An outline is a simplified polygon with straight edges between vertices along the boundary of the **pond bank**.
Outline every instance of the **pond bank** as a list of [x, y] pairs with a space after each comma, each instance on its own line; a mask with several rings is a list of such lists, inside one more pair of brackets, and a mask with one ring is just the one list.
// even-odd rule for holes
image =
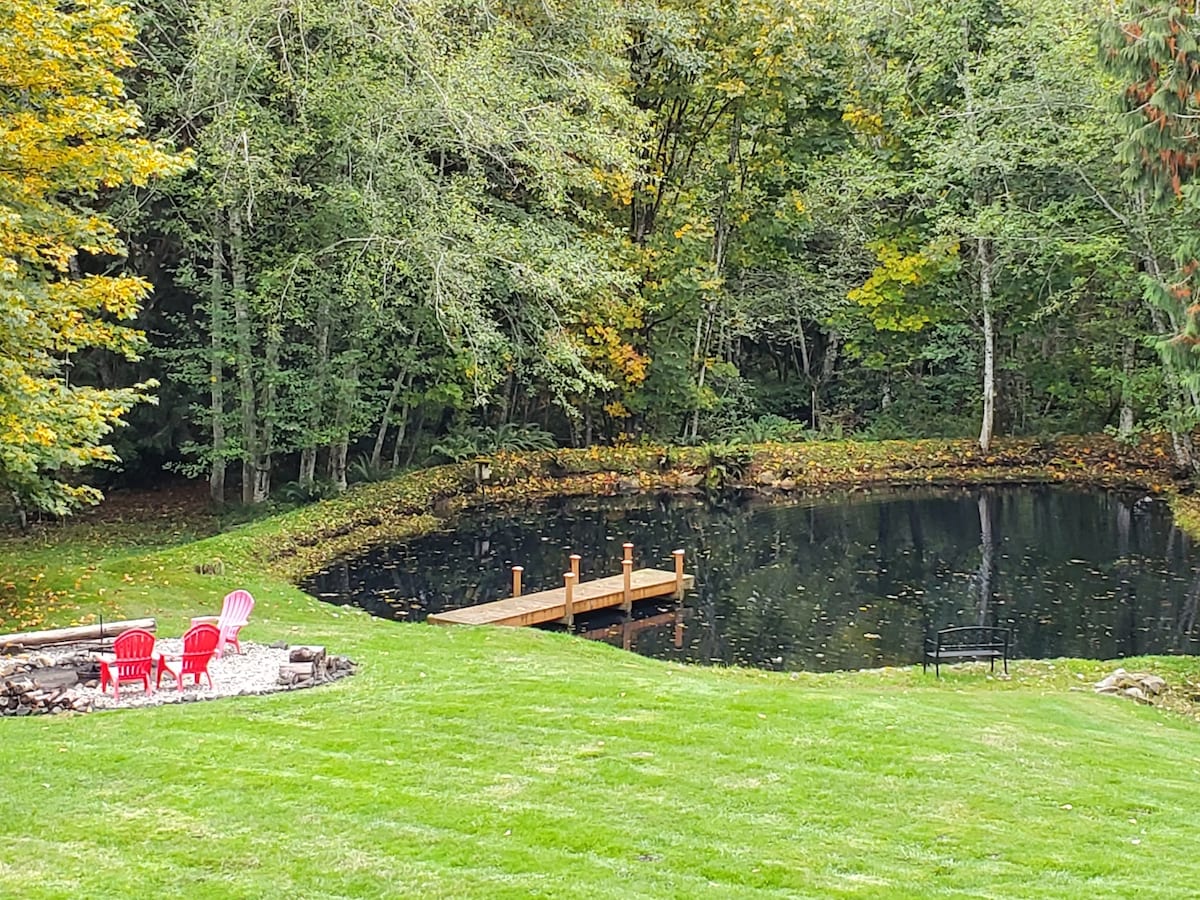
[[[971, 440], [797, 443], [715, 448], [634, 447], [552, 451], [520, 455], [500, 454], [491, 459], [492, 479], [482, 492], [477, 487], [470, 464], [435, 467], [376, 484], [358, 486], [344, 496], [250, 527], [252, 549], [276, 573], [294, 583], [337, 558], [379, 544], [417, 537], [446, 527], [448, 517], [485, 503], [522, 502], [535, 498], [615, 495], [619, 493], [697, 491], [718, 468], [725, 485], [743, 485], [772, 493], [815, 492], [881, 484], [969, 485], [983, 483], [1079, 483], [1106, 487], [1131, 486], [1181, 501], [1172, 467], [1169, 441], [1163, 436], [1146, 437], [1136, 448], [1124, 447], [1106, 436], [1000, 440], [987, 455]], [[1200, 535], [1200, 500], [1179, 503], [1191, 534]]]

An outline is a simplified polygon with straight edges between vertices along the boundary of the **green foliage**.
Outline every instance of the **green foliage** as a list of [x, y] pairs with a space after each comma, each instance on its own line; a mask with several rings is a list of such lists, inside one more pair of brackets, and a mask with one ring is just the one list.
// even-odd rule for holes
[[474, 427], [448, 435], [432, 446], [431, 453], [449, 462], [460, 462], [482, 455], [487, 455], [503, 452], [526, 452], [552, 449], [557, 445], [553, 434], [532, 423], [523, 425], [504, 423], [496, 427]]
[[348, 466], [348, 478], [351, 483], [373, 483], [385, 480], [392, 474], [389, 468], [381, 463], [373, 462], [370, 456], [364, 453], [357, 456]]
[[[164, 380], [163, 409], [140, 406], [116, 449], [152, 468], [163, 459], [197, 477], [240, 464], [252, 501], [269, 496], [266, 475], [370, 445], [393, 460], [449, 459], [549, 445], [544, 437], [444, 431], [483, 403], [581, 442], [750, 440], [792, 435], [768, 413], [830, 435], [958, 435], [981, 408], [985, 311], [997, 346], [997, 423], [1008, 433], [1102, 428], [1123, 401], [1144, 421], [1186, 424], [1191, 401], [1142, 346], [1126, 367], [1123, 346], [1153, 331], [1179, 371], [1197, 354], [1188, 319], [1199, 295], [1181, 250], [1200, 230], [1189, 206], [1191, 97], [1170, 95], [1197, 78], [1171, 60], [1194, 60], [1192, 12], [1151, 2], [1125, 5], [1106, 73], [1093, 54], [1099, 8], [1082, 0], [920, 0], [900, 7], [773, 0], [572, 4], [418, 3], [406, 6], [224, 0], [201, 5], [141, 0], [144, 30], [128, 83], [159, 136], [178, 136], [196, 152], [197, 168], [162, 191], [102, 191], [98, 198], [133, 236], [129, 270], [153, 277], [159, 293], [138, 323], [156, 344], [144, 362], [115, 365], [109, 354], [63, 348], [73, 387]], [[1112, 142], [1125, 126], [1124, 159], [1158, 166], [1169, 204], [1144, 204], [1112, 164]], [[1124, 127], [1103, 100], [1127, 88]], [[83, 256], [83, 272], [109, 270], [110, 258]], [[35, 465], [42, 475], [73, 460], [50, 456]], [[38, 398], [9, 391], [37, 419]], [[349, 481], [381, 477], [353, 462]], [[1138, 309], [1138, 270], [1145, 272], [1147, 304]], [[66, 416], [52, 423], [61, 435], [82, 420]]]
[[340, 487], [328, 479], [315, 479], [309, 483], [304, 483], [297, 481], [291, 481], [279, 486], [275, 491], [275, 495], [282, 503], [290, 505], [301, 505], [314, 503], [336, 497], [341, 493]]
[[742, 481], [747, 476], [754, 461], [754, 452], [749, 446], [730, 443], [704, 445], [701, 449], [705, 470], [704, 484], [710, 491], [723, 491]]
[[73, 357], [94, 348], [133, 361], [145, 346], [144, 335], [127, 325], [150, 290], [148, 281], [120, 270], [125, 248], [111, 219], [96, 211], [98, 195], [125, 183], [144, 187], [154, 176], [181, 173], [187, 161], [138, 136], [143, 124], [139, 108], [126, 99], [120, 72], [131, 65], [135, 29], [125, 8], [108, 0], [66, 5], [40, 0], [7, 0], [0, 8], [0, 27], [5, 46], [0, 62], [0, 489], [17, 503], [62, 515], [80, 504], [98, 502], [100, 492], [79, 481], [78, 471], [117, 459], [106, 439], [135, 404], [151, 401], [152, 380], [122, 388], [110, 383], [82, 384], [72, 377]]
[[939, 315], [933, 304], [916, 301], [912, 294], [919, 294], [921, 288], [940, 278], [952, 276], [957, 270], [959, 245], [956, 240], [940, 238], [914, 252], [906, 253], [894, 242], [877, 242], [871, 247], [877, 258], [876, 268], [862, 285], [849, 291], [848, 298], [866, 309], [868, 317], [876, 329], [897, 332], [920, 331]]
[[804, 439], [806, 429], [805, 423], [792, 421], [781, 416], [768, 414], [723, 430], [717, 436], [725, 444], [749, 444], [771, 442], [791, 442]]

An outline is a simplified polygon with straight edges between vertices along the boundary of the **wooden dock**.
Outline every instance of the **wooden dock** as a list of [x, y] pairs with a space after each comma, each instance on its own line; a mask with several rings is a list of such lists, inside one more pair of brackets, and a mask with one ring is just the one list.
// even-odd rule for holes
[[579, 556], [570, 556], [571, 571], [564, 574], [564, 587], [521, 595], [521, 567], [513, 567], [513, 596], [502, 600], [429, 615], [427, 622], [434, 624], [525, 626], [558, 621], [572, 624], [575, 615], [611, 607], [622, 607], [628, 612], [633, 602], [663, 597], [675, 597], [681, 602], [683, 592], [693, 586], [694, 576], [683, 574], [683, 551], [675, 551], [676, 571], [670, 571], [647, 568], [634, 571], [632, 567], [632, 545], [626, 543], [622, 574], [579, 583]]

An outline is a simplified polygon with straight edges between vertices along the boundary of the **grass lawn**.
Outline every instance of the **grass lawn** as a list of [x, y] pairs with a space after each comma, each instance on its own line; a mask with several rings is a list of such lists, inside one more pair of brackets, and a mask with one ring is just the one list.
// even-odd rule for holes
[[[259, 601], [245, 638], [321, 643], [360, 662], [359, 675], [316, 690], [83, 716], [0, 719], [0, 897], [210, 896], [215, 897], [1178, 897], [1192, 894], [1200, 876], [1194, 838], [1200, 831], [1200, 727], [1186, 715], [1092, 694], [1087, 685], [1113, 666], [1090, 662], [1016, 663], [1011, 681], [989, 679], [982, 668], [936, 680], [917, 668], [817, 675], [688, 668], [630, 655], [605, 645], [532, 630], [456, 629], [386, 622], [307, 599], [261, 558], [280, 525], [268, 521], [197, 544], [179, 544], [197, 532], [169, 527], [131, 552], [111, 523], [0, 541], [0, 610], [4, 624], [64, 624], [91, 615], [158, 616], [160, 634], [179, 634], [189, 615], [215, 611], [225, 590], [244, 585]], [[1140, 660], [1175, 684], [1200, 679], [1200, 659]], [[225, 576], [198, 576], [193, 560], [222, 558]]]

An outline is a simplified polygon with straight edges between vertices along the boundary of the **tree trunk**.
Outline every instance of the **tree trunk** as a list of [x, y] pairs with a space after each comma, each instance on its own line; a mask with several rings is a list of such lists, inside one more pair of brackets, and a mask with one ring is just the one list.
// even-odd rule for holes
[[[983, 405], [979, 442], [981, 449], [988, 452], [992, 441], [995, 417], [995, 335], [993, 317], [993, 258], [990, 238], [978, 236], [976, 242], [979, 270], [979, 296], [982, 332], [984, 346]], [[979, 130], [976, 116], [970, 66], [972, 19], [964, 18], [962, 24], [963, 51], [965, 55], [961, 80], [964, 93], [966, 121], [970, 135], [975, 142], [979, 142]], [[973, 195], [976, 214], [981, 213], [989, 200], [978, 167], [970, 172], [970, 179], [975, 185]]]
[[242, 453], [242, 503], [253, 504], [255, 495], [255, 463], [258, 453], [258, 444], [254, 373], [249, 302], [247, 291], [242, 225], [239, 210], [235, 207], [229, 212], [230, 234], [230, 261], [235, 317]]
[[990, 240], [980, 237], [977, 242], [980, 271], [980, 298], [984, 347], [983, 396], [983, 410], [979, 443], [982, 450], [988, 451], [992, 442], [995, 411], [995, 337], [992, 313], [992, 262]]
[[1130, 336], [1125, 339], [1122, 356], [1122, 371], [1121, 404], [1118, 427], [1118, 436], [1122, 439], [1128, 439], [1133, 433], [1135, 421], [1135, 413], [1132, 394], [1132, 381], [1135, 369], [1136, 353], [1136, 341]]
[[329, 342], [331, 326], [331, 302], [328, 291], [323, 291], [318, 302], [315, 327], [316, 357], [314, 368], [314, 382], [311, 386], [312, 405], [309, 418], [308, 439], [314, 446], [302, 448], [299, 481], [304, 487], [311, 487], [314, 482], [321, 428], [324, 418], [328, 379], [329, 357]]
[[[711, 261], [712, 281], [718, 284], [723, 280], [730, 236], [733, 229], [728, 212], [734, 170], [740, 154], [740, 130], [742, 122], [742, 107], [737, 103], [732, 117], [727, 158], [728, 165], [714, 215], [714, 228]], [[719, 306], [715, 298], [706, 303], [703, 314], [698, 321], [694, 346], [693, 359], [696, 369], [697, 405], [693, 412], [691, 424], [691, 437], [694, 442], [698, 438], [699, 402], [706, 381], [708, 351], [711, 342]]]
[[406, 373], [402, 370], [396, 377], [384, 410], [378, 430], [370, 459], [371, 468], [377, 468], [381, 465], [383, 448], [392, 411], [403, 387]]
[[329, 465], [328, 471], [330, 480], [339, 491], [344, 491], [348, 486], [347, 475], [348, 437], [344, 437], [330, 444]]
[[262, 423], [259, 430], [260, 440], [254, 460], [255, 469], [254, 502], [259, 503], [269, 500], [272, 472], [272, 460], [274, 437], [273, 431], [277, 390], [278, 359], [282, 340], [278, 323], [272, 323], [268, 328], [263, 380], [262, 378], [263, 394], [259, 407], [262, 415]]
[[338, 393], [339, 401], [335, 421], [335, 431], [338, 436], [330, 445], [329, 477], [338, 490], [343, 491], [347, 488], [347, 465], [350, 427], [352, 419], [351, 412], [355, 404], [358, 382], [358, 370], [357, 351], [352, 351], [351, 358], [343, 384]]
[[224, 251], [222, 239], [214, 230], [211, 240], [211, 283], [209, 303], [210, 329], [210, 400], [212, 444], [209, 481], [210, 501], [218, 508], [224, 506], [226, 469], [225, 448], [226, 443], [224, 415], [224, 269]]
[[411, 404], [406, 401], [402, 407], [397, 428], [391, 463], [391, 467], [394, 471], [400, 467], [400, 453], [405, 440], [408, 422], [411, 411]]
[[301, 449], [299, 463], [298, 482], [304, 486], [309, 487], [315, 482], [315, 472], [317, 461], [318, 451], [316, 447], [306, 447]]
[[[400, 364], [398, 373], [384, 411], [371, 456], [371, 465], [374, 469], [381, 465], [383, 448], [392, 411], [400, 395], [410, 380], [410, 374], [411, 368], [408, 364], [409, 360], [403, 359]], [[421, 333], [421, 327], [413, 328], [412, 336], [409, 346], [409, 352], [415, 352], [419, 344]], [[403, 437], [403, 425], [401, 425], [398, 441]], [[405, 408], [405, 419], [407, 416], [407, 402]], [[507, 414], [504, 420], [507, 421]]]

